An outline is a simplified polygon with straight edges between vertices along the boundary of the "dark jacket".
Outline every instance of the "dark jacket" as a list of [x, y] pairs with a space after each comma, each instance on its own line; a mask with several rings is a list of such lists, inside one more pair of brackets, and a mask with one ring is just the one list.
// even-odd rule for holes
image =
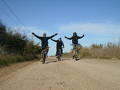
[[62, 45], [64, 48], [64, 44], [62, 40], [61, 41], [59, 40], [50, 39], [58, 44], [55, 46], [58, 48], [62, 48]]
[[42, 49], [46, 48], [48, 45], [48, 40], [53, 38], [53, 37], [57, 35], [58, 34], [51, 35], [53, 36], [46, 37], [42, 37], [38, 36], [35, 34], [33, 34], [34, 36], [41, 40], [41, 43]]
[[66, 37], [67, 39], [72, 40], [72, 44], [78, 44], [78, 39], [80, 39], [84, 37], [84, 35], [80, 36], [76, 36], [78, 35], [74, 36], [70, 37], [71, 38]]

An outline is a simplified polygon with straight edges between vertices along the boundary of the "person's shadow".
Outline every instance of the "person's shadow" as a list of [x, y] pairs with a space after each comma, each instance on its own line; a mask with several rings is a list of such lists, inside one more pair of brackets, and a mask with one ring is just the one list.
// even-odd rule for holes
[[[59, 61], [55, 58], [53, 59], [47, 59], [45, 62], [45, 64], [48, 64], [58, 62], [64, 61], [73, 60], [72, 58], [63, 58], [61, 59], [63, 60]], [[80, 61], [78, 60], [77, 60], [75, 61]], [[41, 62], [42, 62], [42, 61], [41, 60]]]
[[49, 60], [44, 63], [46, 64], [51, 64], [49, 63], [59, 62], [57, 60], [51, 61], [49, 61]]

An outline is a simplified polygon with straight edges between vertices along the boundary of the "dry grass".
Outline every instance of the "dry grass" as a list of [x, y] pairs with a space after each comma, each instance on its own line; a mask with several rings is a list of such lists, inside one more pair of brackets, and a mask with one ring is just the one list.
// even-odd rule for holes
[[[82, 47], [80, 51], [80, 57], [83, 58], [93, 58], [108, 59], [120, 59], [120, 43], [107, 43], [106, 45], [104, 44], [105, 45], [99, 44], [100, 45], [94, 44], [89, 47]], [[72, 53], [71, 52], [69, 53], [65, 53], [64, 56], [67, 57], [72, 57]]]
[[17, 32], [12, 32], [15, 31], [11, 28], [6, 27], [8, 26], [2, 24], [1, 22], [0, 25], [0, 66], [5, 66], [10, 64], [13, 63], [25, 61], [36, 59], [34, 58], [38, 56], [37, 55], [41, 53], [41, 47], [39, 45], [35, 45], [33, 41], [29, 40], [27, 36], [23, 35], [22, 34]]
[[13, 63], [21, 62], [33, 60], [35, 57], [31, 56], [27, 57], [29, 56], [25, 56], [15, 55], [0, 55], [0, 67], [7, 66]]

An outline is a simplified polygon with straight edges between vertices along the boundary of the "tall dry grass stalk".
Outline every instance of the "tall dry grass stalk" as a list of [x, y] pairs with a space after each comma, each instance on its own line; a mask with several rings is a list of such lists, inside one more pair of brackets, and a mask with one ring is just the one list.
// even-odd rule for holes
[[109, 58], [107, 59], [111, 58], [115, 58], [120, 59], [120, 43], [119, 42], [117, 43], [108, 43], [105, 45], [99, 44], [101, 45], [94, 44], [89, 47], [83, 47], [81, 50], [80, 56], [84, 58], [84, 57], [95, 58]]

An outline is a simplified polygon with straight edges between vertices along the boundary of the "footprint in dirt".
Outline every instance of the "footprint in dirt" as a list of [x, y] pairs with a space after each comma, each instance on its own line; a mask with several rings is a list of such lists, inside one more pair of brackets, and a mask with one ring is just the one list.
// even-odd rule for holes
[[62, 86], [63, 87], [67, 86], [66, 85], [64, 81], [59, 81], [61, 82], [56, 82], [56, 84]]

